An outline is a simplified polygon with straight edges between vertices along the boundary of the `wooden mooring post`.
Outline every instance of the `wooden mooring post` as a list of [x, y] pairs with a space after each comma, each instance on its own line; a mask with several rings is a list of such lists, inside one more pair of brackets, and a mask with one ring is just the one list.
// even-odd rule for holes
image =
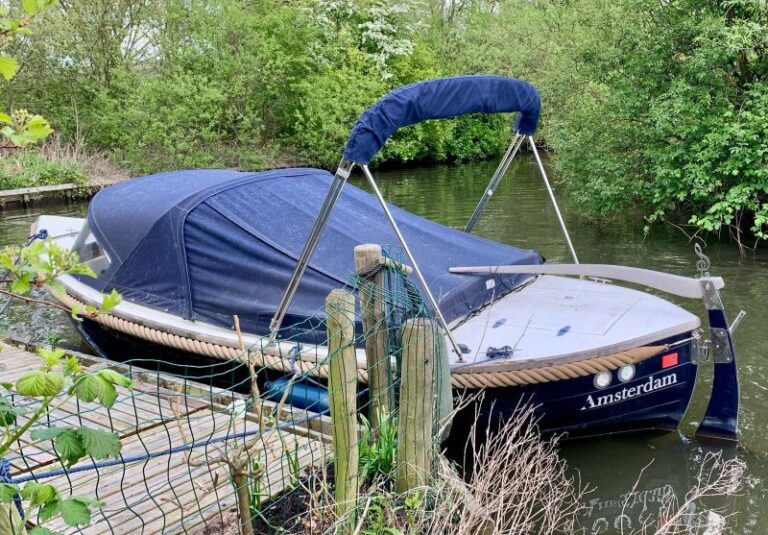
[[357, 505], [359, 452], [358, 446], [356, 398], [357, 394], [357, 367], [354, 343], [354, 312], [355, 300], [353, 295], [345, 290], [339, 289], [331, 292], [326, 300], [329, 363], [329, 391], [334, 455], [336, 515], [341, 519], [345, 519], [339, 532], [343, 535], [352, 533], [355, 525], [355, 510]]
[[359, 289], [367, 366], [370, 403], [369, 418], [374, 436], [378, 436], [379, 420], [387, 417], [393, 410], [393, 401], [390, 391], [390, 366], [387, 340], [388, 332], [386, 322], [386, 304], [384, 298], [384, 273], [381, 269], [382, 246], [374, 244], [365, 244], [354, 247], [355, 271], [362, 281]]
[[436, 337], [437, 329], [434, 321], [426, 318], [417, 318], [406, 321], [403, 332], [403, 350], [398, 428], [398, 440], [396, 456], [396, 489], [400, 494], [429, 483], [434, 449], [437, 438], [434, 434], [435, 396], [435, 368], [441, 346]]

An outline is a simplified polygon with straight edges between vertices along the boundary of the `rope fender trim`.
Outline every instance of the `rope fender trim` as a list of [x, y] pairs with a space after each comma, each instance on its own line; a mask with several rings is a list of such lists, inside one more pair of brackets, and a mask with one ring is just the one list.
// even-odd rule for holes
[[[571, 363], [544, 365], [527, 369], [471, 372], [464, 367], [461, 373], [451, 373], [452, 388], [465, 389], [497, 388], [550, 382], [588, 376], [604, 371], [612, 371], [627, 365], [633, 365], [658, 355], [668, 348], [664, 345], [639, 347], [609, 355], [595, 357]], [[270, 355], [258, 350], [243, 350], [181, 336], [145, 326], [108, 313], [103, 313], [89, 319], [120, 332], [158, 344], [222, 360], [233, 360], [289, 373], [297, 372], [317, 378], [328, 379], [329, 365]], [[70, 295], [53, 294], [55, 298], [67, 306], [86, 305]], [[367, 369], [357, 368], [358, 382], [368, 383]]]

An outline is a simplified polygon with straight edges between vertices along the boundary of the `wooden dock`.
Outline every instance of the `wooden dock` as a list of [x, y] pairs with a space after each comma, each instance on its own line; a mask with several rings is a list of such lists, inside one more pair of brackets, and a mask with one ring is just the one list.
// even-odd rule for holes
[[[258, 457], [265, 468], [260, 490], [262, 503], [278, 495], [311, 467], [323, 463], [330, 452], [331, 436], [329, 418], [313, 413], [286, 408], [279, 417], [280, 429], [260, 434], [258, 417], [242, 410], [244, 396], [198, 384], [168, 375], [132, 368], [134, 383], [132, 390], [120, 389], [118, 399], [111, 410], [92, 404], [65, 403], [51, 417], [51, 424], [85, 425], [118, 433], [122, 443], [122, 459], [118, 462], [97, 461], [97, 469], [93, 469], [93, 462], [84, 460], [77, 464], [83, 471], [70, 470], [63, 474], [55, 453], [49, 450], [50, 442], [35, 444], [27, 435], [20, 440], [12, 458], [11, 478], [17, 479], [31, 473], [39, 477], [59, 470], [44, 480], [57, 486], [65, 497], [71, 494], [97, 498], [106, 504], [95, 512], [90, 526], [78, 529], [67, 528], [59, 519], [43, 525], [67, 533], [101, 534], [106, 533], [197, 533], [235, 508], [236, 498], [227, 463], [216, 462], [233, 449], [256, 437], [263, 437], [249, 454]], [[40, 358], [24, 349], [6, 346], [0, 354], [0, 379], [14, 383], [25, 372], [40, 367]], [[84, 366], [117, 368], [114, 363], [91, 357], [80, 357]], [[273, 412], [277, 409], [274, 403], [263, 402], [263, 410]]]

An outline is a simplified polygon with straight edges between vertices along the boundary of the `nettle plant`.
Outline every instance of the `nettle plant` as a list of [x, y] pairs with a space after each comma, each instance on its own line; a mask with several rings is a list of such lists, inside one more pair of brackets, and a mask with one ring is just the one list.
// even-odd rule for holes
[[[41, 366], [22, 375], [15, 383], [0, 381], [0, 459], [9, 455], [21, 437], [33, 443], [44, 443], [42, 450], [52, 443], [63, 467], [70, 467], [85, 457], [97, 460], [118, 457], [122, 448], [117, 433], [82, 426], [60, 425], [55, 424], [57, 410], [75, 400], [84, 403], [95, 403], [110, 409], [117, 399], [117, 387], [131, 387], [130, 379], [112, 369], [88, 370], [83, 368], [76, 357], [67, 355], [63, 349], [38, 349]], [[10, 246], [0, 250], [0, 292], [9, 298], [31, 303], [39, 303], [65, 310], [75, 318], [92, 317], [108, 311], [120, 302], [121, 296], [115, 292], [104, 296], [101, 307], [77, 307], [73, 309], [32, 296], [34, 290], [46, 287], [54, 291], [65, 291], [55, 278], [64, 274], [94, 275], [91, 269], [75, 255], [49, 240], [33, 242], [25, 246]], [[92, 508], [102, 506], [101, 502], [85, 496], [65, 496], [53, 484], [31, 481], [22, 485], [0, 482], [0, 504], [20, 503], [27, 516], [44, 522], [59, 515], [68, 526], [89, 525]], [[0, 514], [12, 516], [13, 532], [24, 533], [23, 520], [7, 504]], [[47, 528], [37, 526], [30, 531], [30, 535], [54, 534]]]

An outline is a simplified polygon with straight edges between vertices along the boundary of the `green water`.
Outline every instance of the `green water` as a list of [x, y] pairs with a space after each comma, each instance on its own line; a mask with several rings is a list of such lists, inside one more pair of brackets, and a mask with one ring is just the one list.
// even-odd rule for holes
[[[682, 498], [698, 472], [700, 460], [708, 450], [720, 448], [695, 441], [692, 437], [697, 419], [703, 414], [711, 385], [712, 364], [703, 364], [693, 403], [679, 433], [656, 435], [634, 435], [564, 444], [563, 453], [583, 479], [597, 488], [586, 499], [593, 509], [584, 522], [588, 533], [619, 533], [622, 521], [626, 534], [637, 528], [642, 517], [654, 524], [653, 509], [669, 489]], [[747, 489], [739, 496], [695, 507], [719, 506], [736, 515], [728, 521], [733, 533], [768, 533], [768, 500], [763, 483], [768, 475], [768, 330], [765, 320], [768, 315], [768, 254], [765, 250], [741, 260], [736, 247], [725, 239], [718, 243], [711, 239], [705, 250], [712, 260], [712, 273], [725, 278], [724, 300], [731, 319], [741, 308], [749, 312], [735, 334], [742, 387], [741, 434], [738, 446], [723, 451], [726, 456], [739, 456], [748, 463]], [[498, 241], [539, 250], [551, 262], [571, 261], [542, 183], [531, 161], [523, 159], [511, 168], [474, 232]], [[689, 275], [696, 275], [693, 246], [681, 232], [669, 226], [656, 229], [645, 237], [638, 222], [613, 223], [601, 229], [578, 218], [564, 205], [563, 212], [582, 263], [615, 263]], [[406, 169], [376, 173], [386, 199], [409, 210], [444, 224], [463, 228], [495, 167], [491, 162], [454, 167], [446, 166]], [[56, 311], [10, 306], [4, 327], [15, 336], [43, 341], [56, 334], [72, 346], [80, 343], [64, 314]], [[85, 203], [0, 212], [0, 244], [21, 242], [28, 233], [29, 225], [39, 213], [82, 216], [86, 210]], [[622, 495], [631, 489], [641, 471], [643, 475], [636, 489], [638, 493], [622, 513]], [[701, 302], [675, 300], [697, 314], [702, 312]], [[352, 181], [361, 185], [359, 176]]]

